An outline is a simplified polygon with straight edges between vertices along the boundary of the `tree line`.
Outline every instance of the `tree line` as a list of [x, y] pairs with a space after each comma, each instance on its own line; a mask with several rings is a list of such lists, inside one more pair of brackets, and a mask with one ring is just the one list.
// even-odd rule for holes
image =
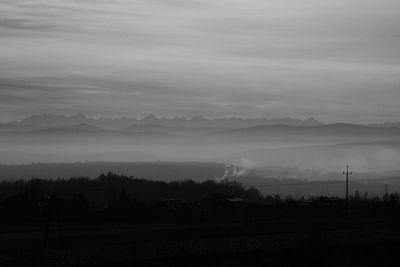
[[212, 180], [201, 182], [196, 182], [189, 180], [168, 182], [140, 179], [130, 176], [118, 175], [110, 172], [93, 179], [86, 177], [78, 177], [67, 179], [46, 180], [37, 178], [12, 182], [0, 182], [0, 217], [4, 223], [13, 222], [42, 221], [47, 220], [51, 217], [59, 216], [63, 221], [100, 220], [117, 220], [157, 222], [166, 221], [183, 221], [190, 222], [225, 220], [262, 220], [288, 218], [305, 218], [344, 216], [351, 212], [356, 216], [374, 217], [379, 216], [397, 216], [400, 209], [400, 197], [398, 193], [387, 194], [381, 198], [377, 197], [368, 197], [367, 193], [362, 194], [358, 192], [351, 196], [348, 204], [344, 199], [323, 196], [315, 197], [303, 197], [296, 199], [290, 196], [270, 195], [264, 196], [255, 188], [246, 188], [240, 183], [233, 181], [216, 182]]

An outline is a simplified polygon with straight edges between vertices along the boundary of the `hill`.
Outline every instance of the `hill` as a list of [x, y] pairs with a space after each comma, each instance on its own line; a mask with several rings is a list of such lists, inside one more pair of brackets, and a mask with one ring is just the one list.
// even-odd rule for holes
[[203, 181], [212, 179], [223, 176], [225, 164], [203, 163], [181, 163], [135, 162], [87, 162], [85, 163], [60, 163], [48, 164], [44, 163], [21, 165], [0, 165], [0, 180], [6, 180], [29, 179], [32, 177], [40, 177], [45, 179], [66, 178], [77, 176], [91, 177], [92, 178], [97, 177], [100, 173], [112, 172], [135, 177], [149, 179], [167, 181], [191, 179], [195, 181]]
[[248, 138], [287, 137], [299, 137], [303, 136], [312, 137], [335, 137], [339, 136], [344, 137], [348, 136], [365, 137], [400, 137], [400, 127], [375, 127], [353, 124], [336, 123], [336, 124], [313, 126], [296, 126], [279, 124], [275, 125], [261, 125], [250, 127], [217, 131], [215, 134], [221, 137], [232, 138]]

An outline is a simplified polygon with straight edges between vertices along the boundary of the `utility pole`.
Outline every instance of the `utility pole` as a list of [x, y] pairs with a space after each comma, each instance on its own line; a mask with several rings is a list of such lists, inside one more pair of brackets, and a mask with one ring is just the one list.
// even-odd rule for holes
[[346, 175], [346, 202], [348, 206], [348, 191], [349, 179], [349, 175], [351, 175], [354, 173], [350, 172], [349, 171], [349, 165], [347, 165], [346, 168], [346, 172], [343, 172], [343, 175]]

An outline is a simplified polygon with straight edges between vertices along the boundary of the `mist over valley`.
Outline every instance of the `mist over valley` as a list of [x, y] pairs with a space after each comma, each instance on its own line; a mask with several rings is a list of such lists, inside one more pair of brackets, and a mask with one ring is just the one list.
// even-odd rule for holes
[[[103, 118], [94, 119], [80, 114], [71, 116], [60, 116], [45, 114], [32, 116], [23, 120], [0, 124], [0, 144], [1, 180], [29, 179], [31, 177], [41, 177], [49, 179], [68, 178], [75, 176], [94, 177], [109, 171], [125, 175], [131, 175], [146, 179], [177, 180], [192, 179], [196, 181], [217, 180], [224, 176], [226, 166], [232, 164], [241, 171], [230, 175], [229, 179], [239, 181], [245, 185], [258, 187], [263, 193], [310, 194], [342, 195], [342, 191], [337, 183], [343, 179], [341, 172], [344, 166], [350, 164], [358, 182], [357, 189], [378, 193], [382, 191], [382, 184], [387, 183], [397, 186], [397, 182], [391, 179], [400, 173], [400, 127], [384, 124], [367, 125], [339, 123], [325, 124], [313, 118], [303, 120], [287, 118], [283, 119], [251, 119], [229, 118], [209, 119], [197, 116], [192, 118], [159, 118], [155, 116], [148, 116], [142, 119], [124, 118], [117, 119]], [[315, 181], [334, 184], [306, 184]], [[209, 164], [216, 170], [208, 172]], [[378, 184], [370, 179], [382, 180]]]

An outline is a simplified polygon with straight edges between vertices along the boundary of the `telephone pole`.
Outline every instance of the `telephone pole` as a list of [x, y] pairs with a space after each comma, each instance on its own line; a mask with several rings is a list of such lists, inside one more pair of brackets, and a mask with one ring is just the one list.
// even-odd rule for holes
[[349, 175], [351, 175], [354, 173], [350, 172], [349, 171], [349, 165], [346, 166], [346, 171], [342, 173], [344, 174], [342, 175], [346, 175], [346, 202], [348, 205], [348, 198], [349, 200], [348, 193], [349, 177]]

